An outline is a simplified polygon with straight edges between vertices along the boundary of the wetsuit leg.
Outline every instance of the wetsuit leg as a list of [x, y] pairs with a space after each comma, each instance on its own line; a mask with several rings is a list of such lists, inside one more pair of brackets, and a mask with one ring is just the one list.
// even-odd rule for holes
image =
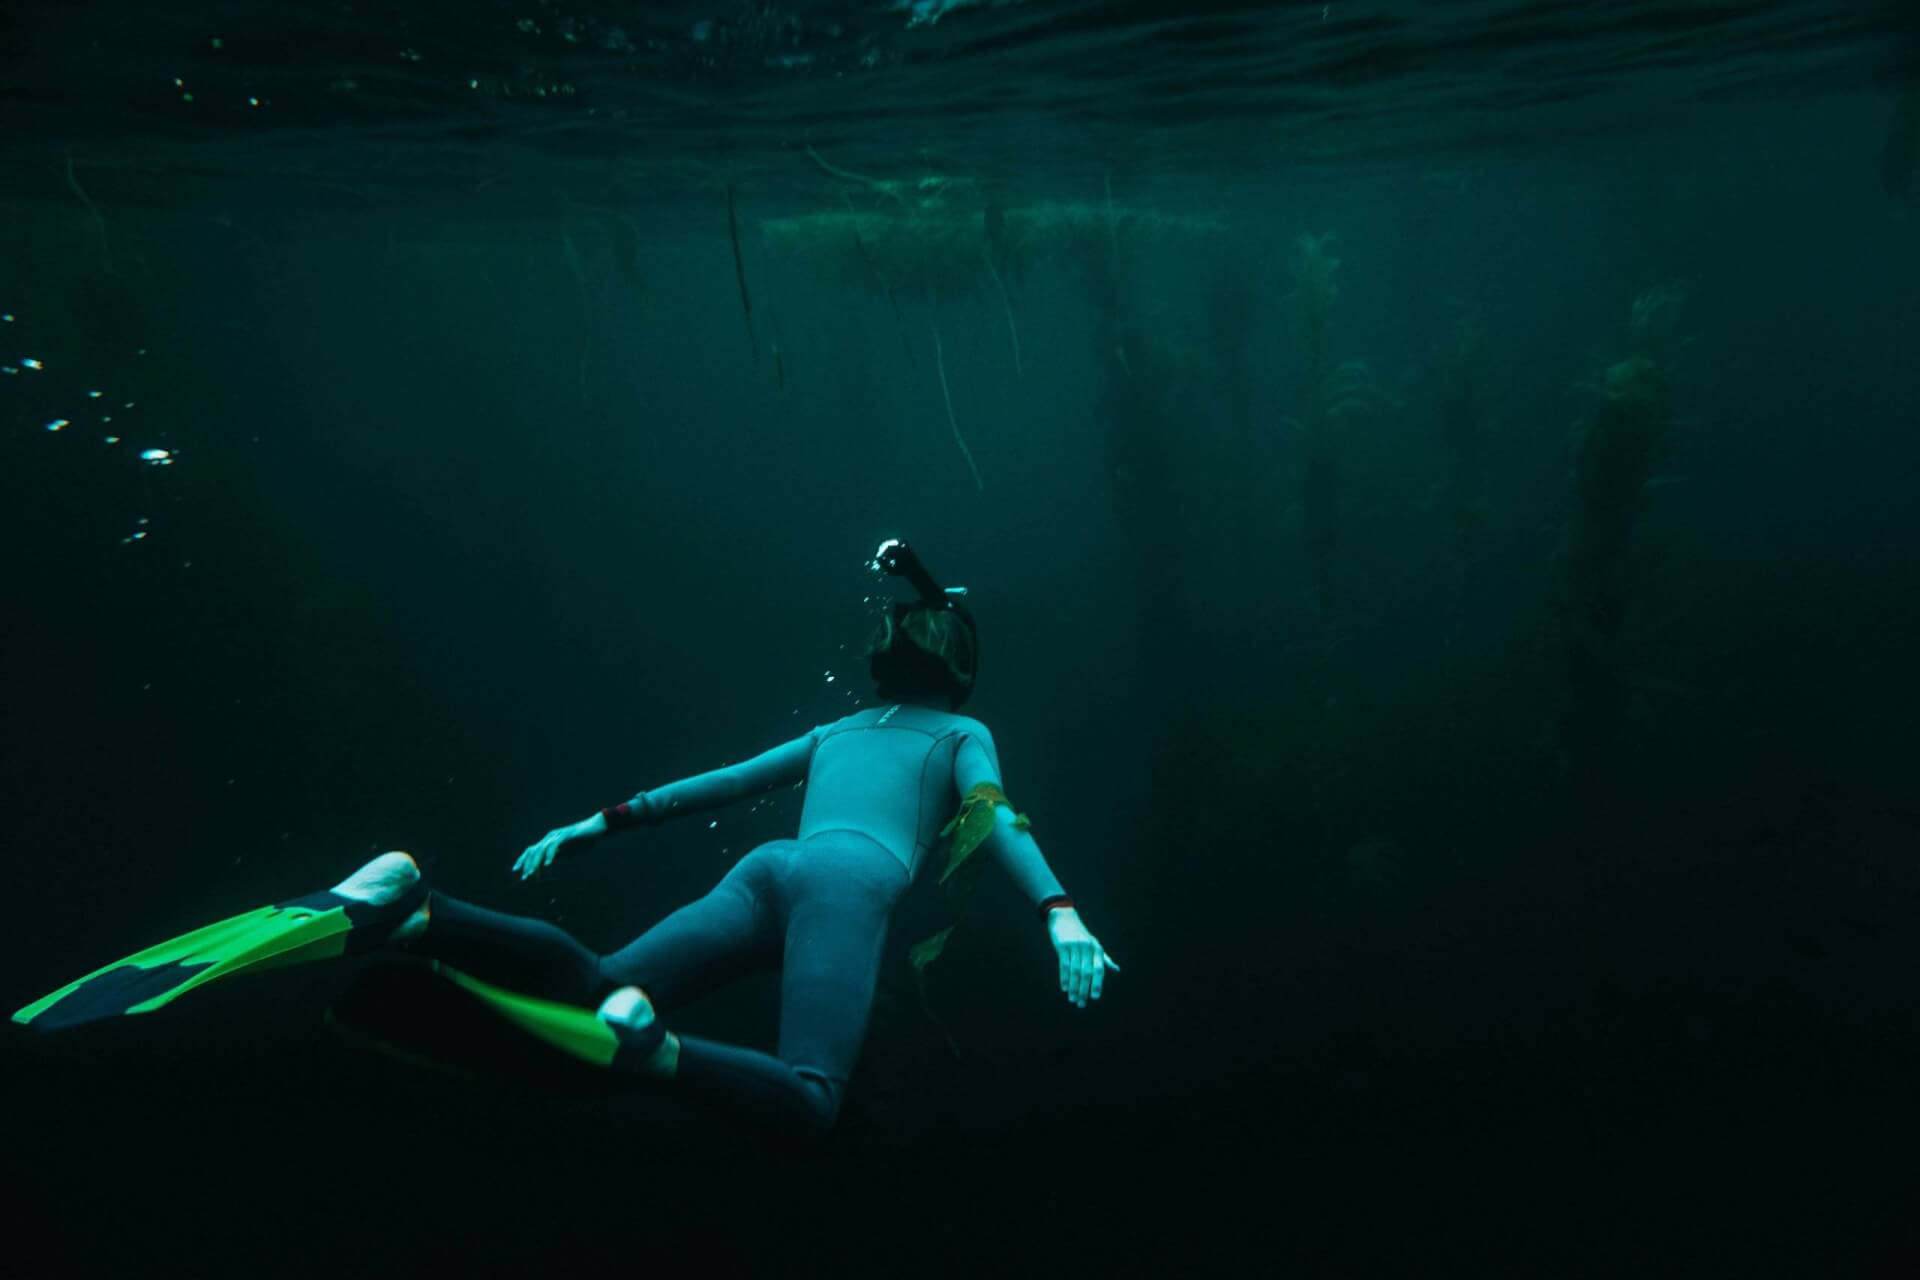
[[796, 842], [780, 841], [760, 846], [736, 864], [710, 893], [668, 915], [630, 944], [600, 960], [601, 992], [629, 984], [642, 987], [657, 1010], [675, 1009], [753, 970], [772, 967], [779, 959], [775, 903], [777, 872], [786, 859], [785, 847]]
[[805, 1133], [823, 1133], [833, 1126], [865, 1035], [891, 912], [909, 882], [903, 866], [881, 846], [851, 833], [830, 833], [790, 845], [771, 899], [784, 930], [781, 1027], [778, 1056], [682, 1035], [675, 1076], [690, 1087], [745, 1107], [782, 1126]]
[[547, 921], [493, 911], [435, 891], [429, 897], [427, 927], [419, 937], [405, 945], [410, 952], [443, 961], [474, 976], [544, 998], [579, 1004], [592, 1003], [602, 989], [601, 957], [565, 931]]
[[507, 915], [433, 892], [427, 928], [407, 947], [415, 953], [437, 959], [483, 980], [546, 999], [591, 1006], [617, 987], [631, 982], [644, 987], [657, 1008], [672, 1008], [725, 982], [757, 963], [772, 964], [771, 931], [760, 927], [769, 914], [759, 903], [769, 880], [770, 855], [758, 849], [739, 862], [708, 895], [670, 914], [633, 944], [604, 957], [547, 921]]

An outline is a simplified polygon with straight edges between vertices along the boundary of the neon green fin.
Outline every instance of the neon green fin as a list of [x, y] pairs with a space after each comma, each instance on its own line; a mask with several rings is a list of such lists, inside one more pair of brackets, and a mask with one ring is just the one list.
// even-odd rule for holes
[[611, 1065], [622, 1043], [611, 1027], [592, 1010], [526, 995], [490, 984], [436, 961], [435, 970], [472, 994], [515, 1025], [572, 1056], [603, 1067]]
[[326, 959], [375, 946], [426, 897], [425, 885], [419, 885], [389, 903], [373, 904], [326, 891], [245, 912], [192, 931], [101, 968], [14, 1012], [12, 1020], [42, 1030], [61, 1029], [119, 1016], [152, 1012], [202, 985], [233, 974]]
[[162, 1007], [198, 986], [239, 971], [341, 955], [353, 925], [342, 906], [319, 910], [307, 905], [266, 906], [208, 925], [98, 969], [12, 1014], [13, 1020], [43, 1030], [58, 1029], [116, 1016], [144, 1013]]

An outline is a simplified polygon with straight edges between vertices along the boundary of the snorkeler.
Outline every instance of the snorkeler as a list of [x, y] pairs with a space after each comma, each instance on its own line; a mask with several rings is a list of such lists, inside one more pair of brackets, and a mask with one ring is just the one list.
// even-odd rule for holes
[[[1119, 969], [1082, 922], [1021, 818], [1005, 800], [994, 741], [983, 723], [957, 713], [975, 685], [979, 639], [961, 589], [942, 589], [904, 542], [888, 541], [877, 550], [871, 567], [909, 580], [918, 598], [891, 604], [870, 644], [867, 662], [883, 706], [853, 713], [740, 763], [652, 789], [542, 837], [513, 864], [524, 880], [602, 838], [805, 781], [798, 837], [764, 843], [741, 859], [706, 896], [677, 910], [617, 952], [597, 953], [551, 923], [490, 911], [427, 888], [411, 855], [383, 853], [330, 890], [230, 918], [98, 970], [16, 1013], [13, 1020], [47, 1030], [153, 1009], [227, 973], [392, 947], [419, 956], [506, 1019], [576, 1058], [608, 1069], [673, 1079], [804, 1133], [832, 1128], [864, 1040], [891, 913], [918, 873], [938, 853], [943, 883], [979, 848], [988, 848], [1044, 922], [1058, 959], [1061, 991], [1077, 1008], [1101, 997], [1106, 969]], [[659, 1017], [745, 973], [768, 967], [782, 971], [779, 1042], [776, 1055], [674, 1034]], [[936, 953], [945, 933], [916, 949], [915, 968]]]

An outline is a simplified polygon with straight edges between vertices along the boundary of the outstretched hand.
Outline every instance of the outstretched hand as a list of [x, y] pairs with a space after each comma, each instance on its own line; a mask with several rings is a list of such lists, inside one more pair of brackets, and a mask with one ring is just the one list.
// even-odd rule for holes
[[1073, 907], [1063, 907], [1048, 914], [1048, 931], [1059, 959], [1061, 990], [1073, 1004], [1084, 1009], [1089, 1001], [1099, 999], [1102, 991], [1104, 972], [1109, 969], [1117, 973], [1120, 969], [1082, 922]]
[[523, 881], [530, 879], [553, 862], [563, 845], [582, 835], [576, 824], [552, 830], [540, 840], [523, 851], [515, 861], [513, 869], [519, 873]]

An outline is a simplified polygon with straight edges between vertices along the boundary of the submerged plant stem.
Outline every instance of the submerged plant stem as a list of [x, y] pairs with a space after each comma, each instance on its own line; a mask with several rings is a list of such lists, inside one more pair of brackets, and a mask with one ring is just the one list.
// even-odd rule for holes
[[904, 204], [904, 200], [889, 184], [876, 179], [835, 166], [824, 159], [812, 146], [808, 145], [805, 150], [815, 164], [830, 176], [863, 184], [872, 190]]
[[726, 189], [730, 237], [738, 284], [750, 345], [754, 358], [758, 358], [757, 338], [753, 323], [750, 297], [744, 271], [743, 260], [740, 247], [733, 185], [729, 183]]
[[576, 281], [580, 295], [583, 332], [582, 345], [577, 370], [580, 397], [583, 404], [588, 402], [587, 379], [588, 363], [592, 345], [594, 325], [593, 312], [587, 280], [575, 244], [564, 226], [560, 232], [560, 243], [570, 271]]
[[1023, 375], [1023, 366], [1019, 336], [1007, 289], [1001, 276], [994, 264], [991, 252], [983, 247], [983, 255], [989, 272], [1001, 295], [1009, 330], [1017, 376]]
[[984, 485], [972, 454], [959, 428], [953, 406], [944, 364], [943, 347], [936, 320], [930, 316], [938, 373], [946, 409], [954, 437], [969, 467], [978, 488], [984, 490]]
[[1112, 192], [1111, 167], [1105, 171], [1104, 182], [1106, 226], [1109, 240], [1109, 250], [1117, 259], [1117, 231]]
[[112, 265], [107, 231], [102, 214], [77, 180], [72, 153], [70, 149], [66, 154], [65, 171], [67, 185], [84, 204], [94, 221], [100, 241], [103, 271], [112, 275]]

